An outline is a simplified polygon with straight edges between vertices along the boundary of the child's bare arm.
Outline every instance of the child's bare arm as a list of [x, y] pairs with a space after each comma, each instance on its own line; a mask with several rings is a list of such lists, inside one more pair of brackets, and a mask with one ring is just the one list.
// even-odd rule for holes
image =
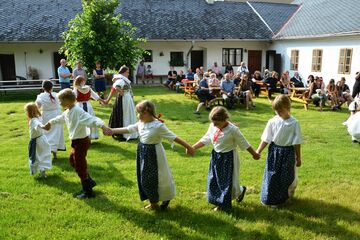
[[299, 167], [301, 166], [301, 145], [299, 144], [295, 145], [294, 146], [295, 150], [296, 166]]
[[266, 147], [268, 143], [263, 141], [262, 140], [258, 147], [256, 151], [258, 154], [262, 154], [261, 153], [265, 147]]
[[112, 132], [112, 134], [125, 134], [129, 133], [129, 132], [127, 128], [110, 128]]
[[252, 155], [254, 160], [256, 160], [260, 159], [260, 154], [254, 150], [254, 149], [251, 145], [248, 149], [247, 147], [247, 151]]
[[199, 141], [192, 146], [194, 149], [195, 150], [196, 150], [206, 145], [202, 142], [200, 141]]
[[185, 148], [186, 148], [186, 153], [189, 155], [193, 156], [195, 152], [194, 148], [188, 143], [184, 140], [178, 137], [177, 137], [173, 140], [177, 143], [181, 145]]

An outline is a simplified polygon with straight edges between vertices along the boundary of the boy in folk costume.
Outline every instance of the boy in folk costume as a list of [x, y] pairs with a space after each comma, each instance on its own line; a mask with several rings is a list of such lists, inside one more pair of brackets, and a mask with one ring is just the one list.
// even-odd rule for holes
[[62, 124], [66, 123], [69, 133], [69, 137], [71, 140], [71, 146], [72, 148], [69, 160], [70, 160], [70, 165], [74, 167], [82, 183], [82, 191], [74, 196], [81, 199], [86, 198], [90, 198], [95, 196], [92, 189], [96, 186], [96, 182], [91, 178], [87, 170], [87, 164], [86, 157], [90, 142], [89, 136], [90, 134], [89, 127], [97, 127], [102, 128], [104, 132], [108, 132], [109, 130], [101, 119], [90, 115], [78, 106], [75, 105], [75, 95], [71, 89], [65, 89], [59, 92], [58, 96], [61, 106], [66, 110], [59, 116], [50, 120], [45, 126], [46, 131], [50, 129], [53, 124]]
[[[77, 105], [84, 110], [84, 111], [89, 113], [90, 115], [95, 116], [95, 114], [92, 106], [90, 100], [91, 98], [104, 104], [104, 100], [100, 98], [98, 94], [93, 91], [89, 86], [85, 85], [86, 81], [85, 77], [79, 76], [75, 79], [74, 83], [74, 87], [73, 91], [76, 97]], [[89, 130], [91, 130], [90, 139], [98, 139], [99, 137], [99, 133], [97, 127], [93, 127]]]

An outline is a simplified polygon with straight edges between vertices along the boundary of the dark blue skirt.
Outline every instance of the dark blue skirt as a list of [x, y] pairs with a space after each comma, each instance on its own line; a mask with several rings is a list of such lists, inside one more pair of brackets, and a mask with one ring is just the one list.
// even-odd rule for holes
[[158, 173], [157, 158], [155, 144], [146, 144], [139, 142], [137, 150], [137, 179], [140, 197], [141, 201], [149, 199], [150, 203], [155, 203], [159, 201], [158, 186]]
[[95, 88], [96, 92], [102, 92], [106, 91], [106, 80], [105, 78], [101, 78], [99, 79], [95, 79]]
[[208, 181], [207, 190], [209, 203], [213, 204], [217, 206], [227, 207], [231, 207], [232, 195], [232, 188], [233, 164], [234, 159], [233, 158], [233, 151], [228, 152], [224, 153], [217, 153], [214, 149], [211, 154], [210, 167], [209, 166]]
[[288, 191], [289, 187], [293, 182], [295, 178], [295, 152], [293, 146], [279, 146], [273, 143], [270, 143], [269, 147], [263, 179], [262, 185], [261, 200], [262, 203], [268, 205], [276, 205], [284, 203], [289, 197]]

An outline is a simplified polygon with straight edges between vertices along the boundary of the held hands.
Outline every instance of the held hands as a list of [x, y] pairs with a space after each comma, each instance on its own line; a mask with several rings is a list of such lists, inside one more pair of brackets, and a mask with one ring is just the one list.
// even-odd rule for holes
[[112, 129], [104, 125], [105, 126], [102, 126], [103, 133], [105, 136], [109, 136], [113, 135], [113, 133]]
[[40, 127], [45, 130], [49, 131], [51, 129], [51, 125], [49, 122], [44, 125], [41, 125]]
[[100, 98], [99, 101], [101, 105], [106, 105], [109, 103], [105, 100]]
[[192, 147], [188, 148], [186, 148], [186, 154], [192, 156], [194, 156], [195, 152], [195, 149]]

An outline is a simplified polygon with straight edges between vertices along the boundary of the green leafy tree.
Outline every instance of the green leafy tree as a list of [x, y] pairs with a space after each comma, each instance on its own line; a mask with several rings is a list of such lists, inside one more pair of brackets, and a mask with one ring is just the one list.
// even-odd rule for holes
[[101, 61], [103, 68], [117, 69], [123, 65], [134, 67], [139, 59], [144, 55], [144, 50], [139, 47], [140, 42], [145, 42], [145, 39], [135, 37], [136, 28], [132, 26], [130, 22], [126, 21], [121, 21], [121, 14], [116, 14], [115, 12], [119, 5], [119, 0], [82, 0], [83, 12], [76, 15], [68, 24], [69, 28], [62, 36], [65, 42], [59, 51], [65, 54], [69, 63], [73, 66], [78, 59], [82, 60], [84, 66], [88, 69], [94, 69], [96, 61]]

